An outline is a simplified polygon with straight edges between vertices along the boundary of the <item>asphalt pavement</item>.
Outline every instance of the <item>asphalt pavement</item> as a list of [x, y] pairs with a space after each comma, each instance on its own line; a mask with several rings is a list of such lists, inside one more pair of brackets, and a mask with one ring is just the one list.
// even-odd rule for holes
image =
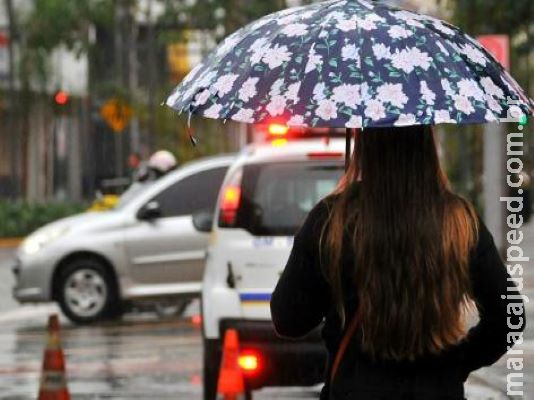
[[[190, 316], [198, 312], [198, 303], [193, 303], [187, 311], [185, 318], [161, 319], [150, 313], [127, 314], [121, 321], [85, 327], [75, 326], [62, 317], [62, 336], [67, 364], [68, 384], [73, 399], [89, 400], [110, 399], [201, 399], [201, 364], [202, 346], [199, 328], [191, 322]], [[45, 328], [48, 315], [59, 311], [54, 304], [20, 306], [10, 297], [13, 280], [10, 269], [12, 250], [0, 248], [0, 399], [19, 400], [35, 399], [37, 394], [43, 351], [46, 338]], [[494, 366], [482, 369], [471, 375], [466, 386], [466, 392], [468, 400], [496, 400], [505, 399], [507, 370], [505, 356]], [[524, 374], [524, 400], [534, 400], [534, 329], [530, 325], [525, 332], [525, 342], [517, 348], [523, 349], [525, 361]], [[280, 389], [274, 388], [255, 393], [254, 400], [317, 398], [318, 388], [300, 388]], [[523, 292], [533, 300], [527, 306], [529, 321], [534, 317], [534, 264], [531, 260], [525, 267]], [[534, 223], [525, 228], [524, 252], [534, 259]]]

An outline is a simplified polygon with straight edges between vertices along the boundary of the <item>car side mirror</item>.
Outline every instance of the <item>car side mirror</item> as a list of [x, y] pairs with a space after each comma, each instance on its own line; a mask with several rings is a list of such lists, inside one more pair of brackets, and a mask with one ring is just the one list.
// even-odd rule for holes
[[156, 201], [150, 201], [150, 202], [143, 206], [138, 212], [137, 216], [139, 220], [146, 220], [148, 221], [153, 220], [159, 218], [162, 214], [160, 206], [158, 202]]
[[204, 232], [207, 233], [211, 232], [214, 216], [212, 212], [204, 211], [200, 211], [195, 213], [192, 218], [193, 224], [196, 230], [200, 232]]

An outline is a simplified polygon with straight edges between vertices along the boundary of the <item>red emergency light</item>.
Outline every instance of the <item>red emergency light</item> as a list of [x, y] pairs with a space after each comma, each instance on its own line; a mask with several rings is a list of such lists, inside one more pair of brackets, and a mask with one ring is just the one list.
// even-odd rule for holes
[[286, 136], [288, 133], [289, 129], [287, 126], [280, 124], [270, 124], [268, 127], [268, 133], [272, 136]]

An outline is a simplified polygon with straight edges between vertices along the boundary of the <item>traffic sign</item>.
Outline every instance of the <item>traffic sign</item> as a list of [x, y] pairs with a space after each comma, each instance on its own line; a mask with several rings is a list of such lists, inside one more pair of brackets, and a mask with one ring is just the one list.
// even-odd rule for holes
[[115, 133], [122, 133], [129, 123], [133, 115], [133, 112], [130, 106], [125, 102], [117, 98], [113, 98], [106, 101], [100, 110], [100, 114], [103, 119], [108, 125]]
[[496, 59], [506, 70], [510, 70], [510, 40], [508, 35], [483, 35], [477, 37], [477, 39], [487, 51], [493, 55]]

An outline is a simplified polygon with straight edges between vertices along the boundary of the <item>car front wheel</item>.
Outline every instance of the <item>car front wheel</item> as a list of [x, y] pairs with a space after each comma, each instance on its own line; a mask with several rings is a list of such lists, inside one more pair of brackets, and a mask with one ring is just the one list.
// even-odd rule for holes
[[118, 296], [115, 283], [111, 275], [102, 262], [97, 259], [89, 258], [81, 258], [70, 261], [60, 272], [57, 297], [61, 308], [64, 314], [72, 321], [78, 323], [89, 323], [119, 315], [119, 307]]

